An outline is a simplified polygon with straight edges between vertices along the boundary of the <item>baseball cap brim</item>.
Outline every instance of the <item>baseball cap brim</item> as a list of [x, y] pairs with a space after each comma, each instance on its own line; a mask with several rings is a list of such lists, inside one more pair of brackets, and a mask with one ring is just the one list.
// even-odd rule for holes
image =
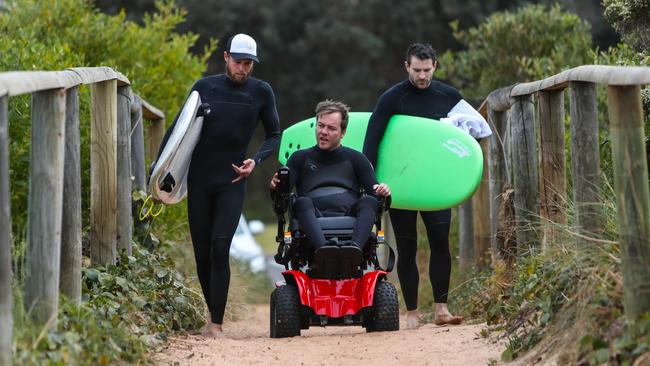
[[258, 57], [251, 54], [243, 53], [229, 53], [229, 55], [233, 58], [238, 60], [243, 59], [249, 59], [254, 60], [254, 61], [259, 63], [259, 61]]

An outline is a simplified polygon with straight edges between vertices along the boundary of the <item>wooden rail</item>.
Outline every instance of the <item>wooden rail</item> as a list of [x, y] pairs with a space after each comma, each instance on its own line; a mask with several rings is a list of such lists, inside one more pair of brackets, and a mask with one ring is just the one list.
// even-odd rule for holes
[[0, 73], [0, 365], [11, 364], [12, 314], [11, 270], [11, 226], [9, 184], [8, 113], [8, 101], [10, 97], [26, 94], [32, 94], [32, 127], [25, 288], [24, 304], [36, 322], [42, 324], [55, 324], [60, 292], [77, 303], [81, 298], [81, 189], [79, 121], [79, 85], [89, 84], [91, 91], [91, 261], [100, 264], [115, 264], [117, 250], [122, 249], [130, 253], [132, 232], [131, 197], [132, 188], [131, 175], [136, 176], [135, 189], [145, 189], [144, 140], [141, 117], [152, 121], [156, 132], [150, 139], [151, 151], [157, 150], [162, 138], [158, 130], [164, 129], [164, 114], [131, 92], [128, 78], [108, 67], [74, 68], [61, 71], [11, 72]]
[[619, 222], [625, 309], [628, 319], [637, 319], [642, 313], [650, 311], [650, 202], [640, 86], [650, 85], [650, 67], [623, 67], [587, 65], [568, 70], [540, 81], [513, 85], [493, 91], [481, 105], [480, 112], [489, 121], [495, 133], [489, 140], [489, 191], [480, 191], [472, 200], [488, 203], [491, 224], [486, 228], [474, 225], [475, 237], [490, 237], [493, 256], [498, 259], [501, 245], [496, 236], [497, 220], [501, 195], [506, 185], [514, 186], [514, 194], [517, 249], [527, 251], [541, 250], [556, 235], [553, 225], [566, 223], [565, 130], [564, 89], [569, 88], [572, 181], [575, 231], [579, 233], [579, 244], [586, 252], [594, 242], [589, 243], [589, 237], [596, 238], [602, 234], [604, 225], [600, 189], [601, 176], [597, 117], [596, 84], [608, 85], [608, 107], [613, 155], [615, 192]]

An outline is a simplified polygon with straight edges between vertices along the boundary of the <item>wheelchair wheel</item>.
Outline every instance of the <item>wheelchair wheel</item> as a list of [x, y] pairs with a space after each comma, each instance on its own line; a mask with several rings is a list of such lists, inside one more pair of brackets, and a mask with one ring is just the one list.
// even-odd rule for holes
[[373, 306], [369, 314], [369, 318], [366, 324], [366, 332], [395, 331], [399, 330], [399, 305], [397, 292], [393, 284], [383, 281], [378, 281], [375, 287]]
[[279, 338], [299, 336], [301, 328], [300, 305], [301, 307], [299, 296], [296, 288], [290, 285], [284, 285], [275, 289], [271, 294], [270, 309], [270, 338]]

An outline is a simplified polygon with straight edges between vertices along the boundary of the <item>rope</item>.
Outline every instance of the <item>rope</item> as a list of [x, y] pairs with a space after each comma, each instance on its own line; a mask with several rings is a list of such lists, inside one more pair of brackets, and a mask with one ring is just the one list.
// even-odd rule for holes
[[[155, 206], [157, 203], [150, 194], [145, 200], [142, 206], [140, 211], [139, 216], [140, 221], [144, 221], [149, 215], [154, 218], [160, 215], [163, 211], [165, 206], [162, 204], [160, 204], [160, 208], [154, 213], [153, 211]], [[147, 207], [148, 202], [149, 206]]]

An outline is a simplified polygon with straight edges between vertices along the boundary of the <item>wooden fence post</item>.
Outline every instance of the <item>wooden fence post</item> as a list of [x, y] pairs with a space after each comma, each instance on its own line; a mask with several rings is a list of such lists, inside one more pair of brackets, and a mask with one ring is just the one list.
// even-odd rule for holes
[[30, 164], [30, 183], [27, 240], [25, 290], [25, 306], [37, 324], [55, 324], [58, 308], [59, 292], [62, 214], [65, 135], [65, 100], [66, 92], [61, 88], [32, 93], [32, 122]]
[[150, 162], [154, 161], [157, 157], [159, 149], [163, 139], [165, 131], [165, 119], [160, 119], [158, 120], [153, 120], [149, 128], [150, 135], [149, 158]]
[[555, 224], [566, 224], [567, 220], [566, 211], [566, 185], [565, 158], [564, 93], [562, 89], [552, 91], [542, 91], [538, 93], [539, 101], [541, 166], [540, 179], [540, 209], [543, 228], [542, 248], [546, 247], [546, 243], [553, 242], [556, 235]]
[[614, 170], [614, 178], [619, 224], [624, 296], [625, 313], [629, 320], [637, 320], [641, 314], [650, 311], [650, 199], [643, 122], [643, 115], [640, 98], [640, 86], [608, 86], [608, 101]]
[[515, 101], [512, 107], [511, 118], [513, 181], [515, 196], [514, 201], [515, 207], [516, 232], [518, 248], [518, 253], [532, 252], [539, 244], [537, 231], [539, 220], [539, 200], [537, 150], [534, 122], [534, 109], [531, 95], [514, 97]]
[[459, 268], [462, 270], [470, 268], [475, 264], [475, 251], [473, 221], [473, 209], [472, 198], [471, 198], [458, 206], [459, 234]]
[[8, 96], [2, 96], [0, 99], [0, 365], [11, 365], [12, 361], [13, 304], [12, 283], [11, 250], [11, 227], [9, 181], [8, 115]]
[[487, 167], [488, 163], [488, 139], [483, 139], [480, 144], [483, 154], [483, 169], [481, 183], [477, 190], [472, 197], [473, 211], [473, 230], [475, 249], [475, 263], [479, 269], [484, 268], [487, 263], [487, 256], [490, 250], [490, 220], [489, 216], [490, 212], [489, 207], [489, 176]]
[[117, 89], [117, 248], [120, 250], [125, 250], [128, 255], [132, 254], [131, 240], [132, 240], [132, 213], [131, 196], [132, 188], [131, 179], [130, 142], [131, 120], [131, 90], [129, 86], [122, 86]]
[[134, 178], [134, 189], [146, 191], [147, 190], [146, 181], [147, 168], [145, 166], [145, 156], [144, 141], [143, 122], [142, 103], [139, 96], [133, 93], [133, 103], [131, 107], [131, 173]]
[[[131, 107], [131, 173], [134, 178], [132, 191], [142, 191], [147, 192], [146, 177], [148, 170], [145, 164], [144, 122], [142, 101], [138, 95], [133, 94], [133, 103]], [[136, 200], [132, 202], [132, 213], [134, 224], [134, 234], [137, 240], [142, 240], [145, 236], [149, 229], [149, 222], [145, 220], [141, 220], [139, 215], [141, 207], [144, 202], [143, 200]]]
[[489, 161], [488, 165], [489, 175], [489, 195], [490, 217], [490, 243], [493, 261], [497, 259], [501, 259], [501, 255], [503, 248], [500, 248], [497, 238], [499, 208], [501, 204], [501, 194], [503, 193], [504, 187], [508, 184], [509, 168], [505, 155], [505, 144], [510, 141], [506, 138], [508, 129], [508, 111], [500, 112], [488, 107], [488, 118], [493, 129], [493, 135], [489, 137], [489, 151], [488, 155]]
[[116, 101], [117, 80], [110, 80], [91, 84], [91, 208], [91, 262], [101, 264], [114, 264], [116, 259], [116, 243], [117, 175], [117, 153], [116, 149], [117, 139], [117, 110]]
[[79, 112], [79, 87], [76, 86], [67, 90], [66, 95], [66, 125], [63, 198], [61, 250], [61, 261], [60, 292], [74, 302], [78, 304], [81, 300], [81, 271], [82, 237], [81, 188], [80, 161], [80, 135]]
[[[595, 83], [579, 82], [570, 82], [570, 108], [571, 120], [570, 124], [571, 136], [571, 155], [575, 220], [578, 232], [583, 235], [598, 237], [603, 232], [603, 213], [601, 208], [600, 185], [601, 178], [598, 131], [598, 115], [596, 93], [596, 87]], [[584, 239], [578, 239], [578, 242], [584, 243]]]

